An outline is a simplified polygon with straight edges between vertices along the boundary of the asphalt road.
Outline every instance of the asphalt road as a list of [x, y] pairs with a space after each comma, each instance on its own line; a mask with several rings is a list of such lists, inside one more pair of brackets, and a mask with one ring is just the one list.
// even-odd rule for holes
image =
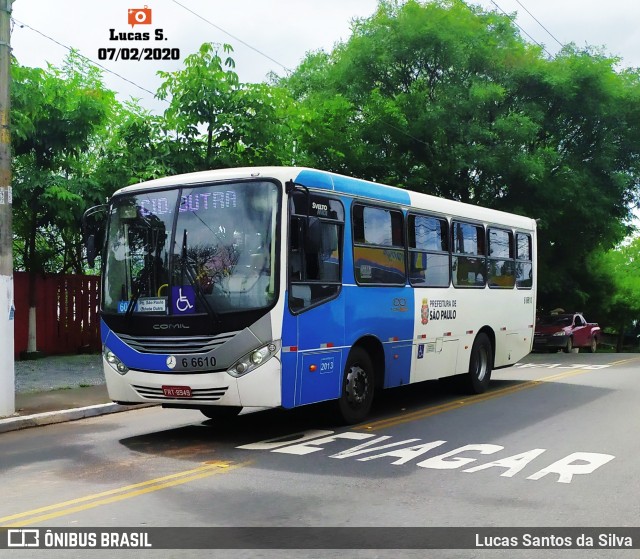
[[[150, 408], [69, 423], [7, 433], [0, 436], [0, 467], [1, 477], [0, 527], [128, 527], [135, 529], [171, 526], [176, 538], [188, 537], [183, 527], [328, 526], [354, 529], [360, 527], [599, 527], [606, 537], [618, 527], [640, 526], [639, 436], [640, 410], [639, 356], [626, 354], [533, 354], [515, 367], [495, 372], [490, 392], [479, 396], [460, 396], [447, 383], [429, 382], [388, 392], [376, 401], [369, 423], [347, 428], [333, 424], [329, 408], [318, 406], [288, 412], [274, 411], [242, 416], [227, 425], [204, 419], [199, 412]], [[637, 557], [638, 550], [497, 550], [484, 547], [474, 550], [406, 550], [204, 551], [146, 550], [148, 557], [523, 557]], [[132, 552], [23, 550], [0, 551], [1, 557], [55, 557], [120, 556]], [[404, 539], [406, 532], [372, 531], [372, 536]]]

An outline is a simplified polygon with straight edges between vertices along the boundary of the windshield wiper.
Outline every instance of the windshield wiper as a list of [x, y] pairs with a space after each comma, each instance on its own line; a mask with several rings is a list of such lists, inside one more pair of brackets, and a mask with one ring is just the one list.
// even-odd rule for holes
[[149, 232], [149, 238], [150, 245], [147, 245], [147, 255], [145, 258], [145, 264], [136, 282], [135, 290], [132, 297], [129, 302], [125, 314], [125, 318], [130, 318], [134, 311], [137, 303], [144, 290], [146, 284], [152, 274], [156, 275], [154, 268], [156, 259], [158, 256], [158, 245], [161, 232], [157, 224], [152, 223], [147, 219], [141, 219], [142, 223], [146, 226]]
[[135, 292], [133, 296], [130, 300], [128, 304], [127, 309], [125, 313], [125, 318], [129, 319], [133, 313], [138, 300], [141, 296], [144, 285], [147, 282], [149, 274], [150, 274], [149, 267], [145, 267], [141, 273], [139, 279], [137, 280], [137, 284]]
[[184, 228], [183, 236], [181, 258], [181, 263], [182, 281], [184, 284], [184, 275], [186, 275], [196, 295], [211, 318], [220, 323], [220, 318], [218, 314], [211, 306], [207, 300], [205, 295], [199, 282], [197, 281], [196, 276], [188, 261], [187, 254], [187, 230]]

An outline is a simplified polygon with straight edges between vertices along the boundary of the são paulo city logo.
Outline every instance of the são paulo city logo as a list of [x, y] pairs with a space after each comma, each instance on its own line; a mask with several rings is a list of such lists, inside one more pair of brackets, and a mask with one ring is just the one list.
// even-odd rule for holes
[[429, 303], [427, 298], [423, 298], [422, 300], [421, 313], [421, 323], [424, 325], [428, 324], [429, 318]]

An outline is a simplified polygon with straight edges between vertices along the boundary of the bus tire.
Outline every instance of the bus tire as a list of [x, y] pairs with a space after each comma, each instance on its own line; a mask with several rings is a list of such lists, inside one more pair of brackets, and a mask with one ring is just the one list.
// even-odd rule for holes
[[209, 419], [216, 419], [221, 420], [234, 418], [239, 414], [243, 407], [235, 406], [207, 406], [199, 408], [202, 414]]
[[488, 388], [491, 376], [493, 364], [493, 353], [491, 343], [486, 333], [479, 333], [474, 341], [471, 352], [469, 366], [469, 371], [465, 376], [467, 390], [472, 393], [477, 394], [484, 393]]
[[370, 411], [373, 400], [375, 377], [374, 370], [369, 354], [363, 349], [355, 346], [350, 352], [346, 364], [343, 377], [341, 395], [337, 402], [338, 413], [345, 424], [355, 424], [364, 420]]

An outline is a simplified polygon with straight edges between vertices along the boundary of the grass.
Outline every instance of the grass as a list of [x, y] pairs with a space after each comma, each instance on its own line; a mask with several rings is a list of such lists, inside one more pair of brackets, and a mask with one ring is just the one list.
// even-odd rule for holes
[[91, 384], [85, 383], [80, 383], [79, 385], [75, 386], [69, 386], [71, 385], [57, 387], [52, 389], [53, 390], [57, 391], [64, 390], [70, 390], [78, 387], [83, 388], [87, 388], [95, 385]]

